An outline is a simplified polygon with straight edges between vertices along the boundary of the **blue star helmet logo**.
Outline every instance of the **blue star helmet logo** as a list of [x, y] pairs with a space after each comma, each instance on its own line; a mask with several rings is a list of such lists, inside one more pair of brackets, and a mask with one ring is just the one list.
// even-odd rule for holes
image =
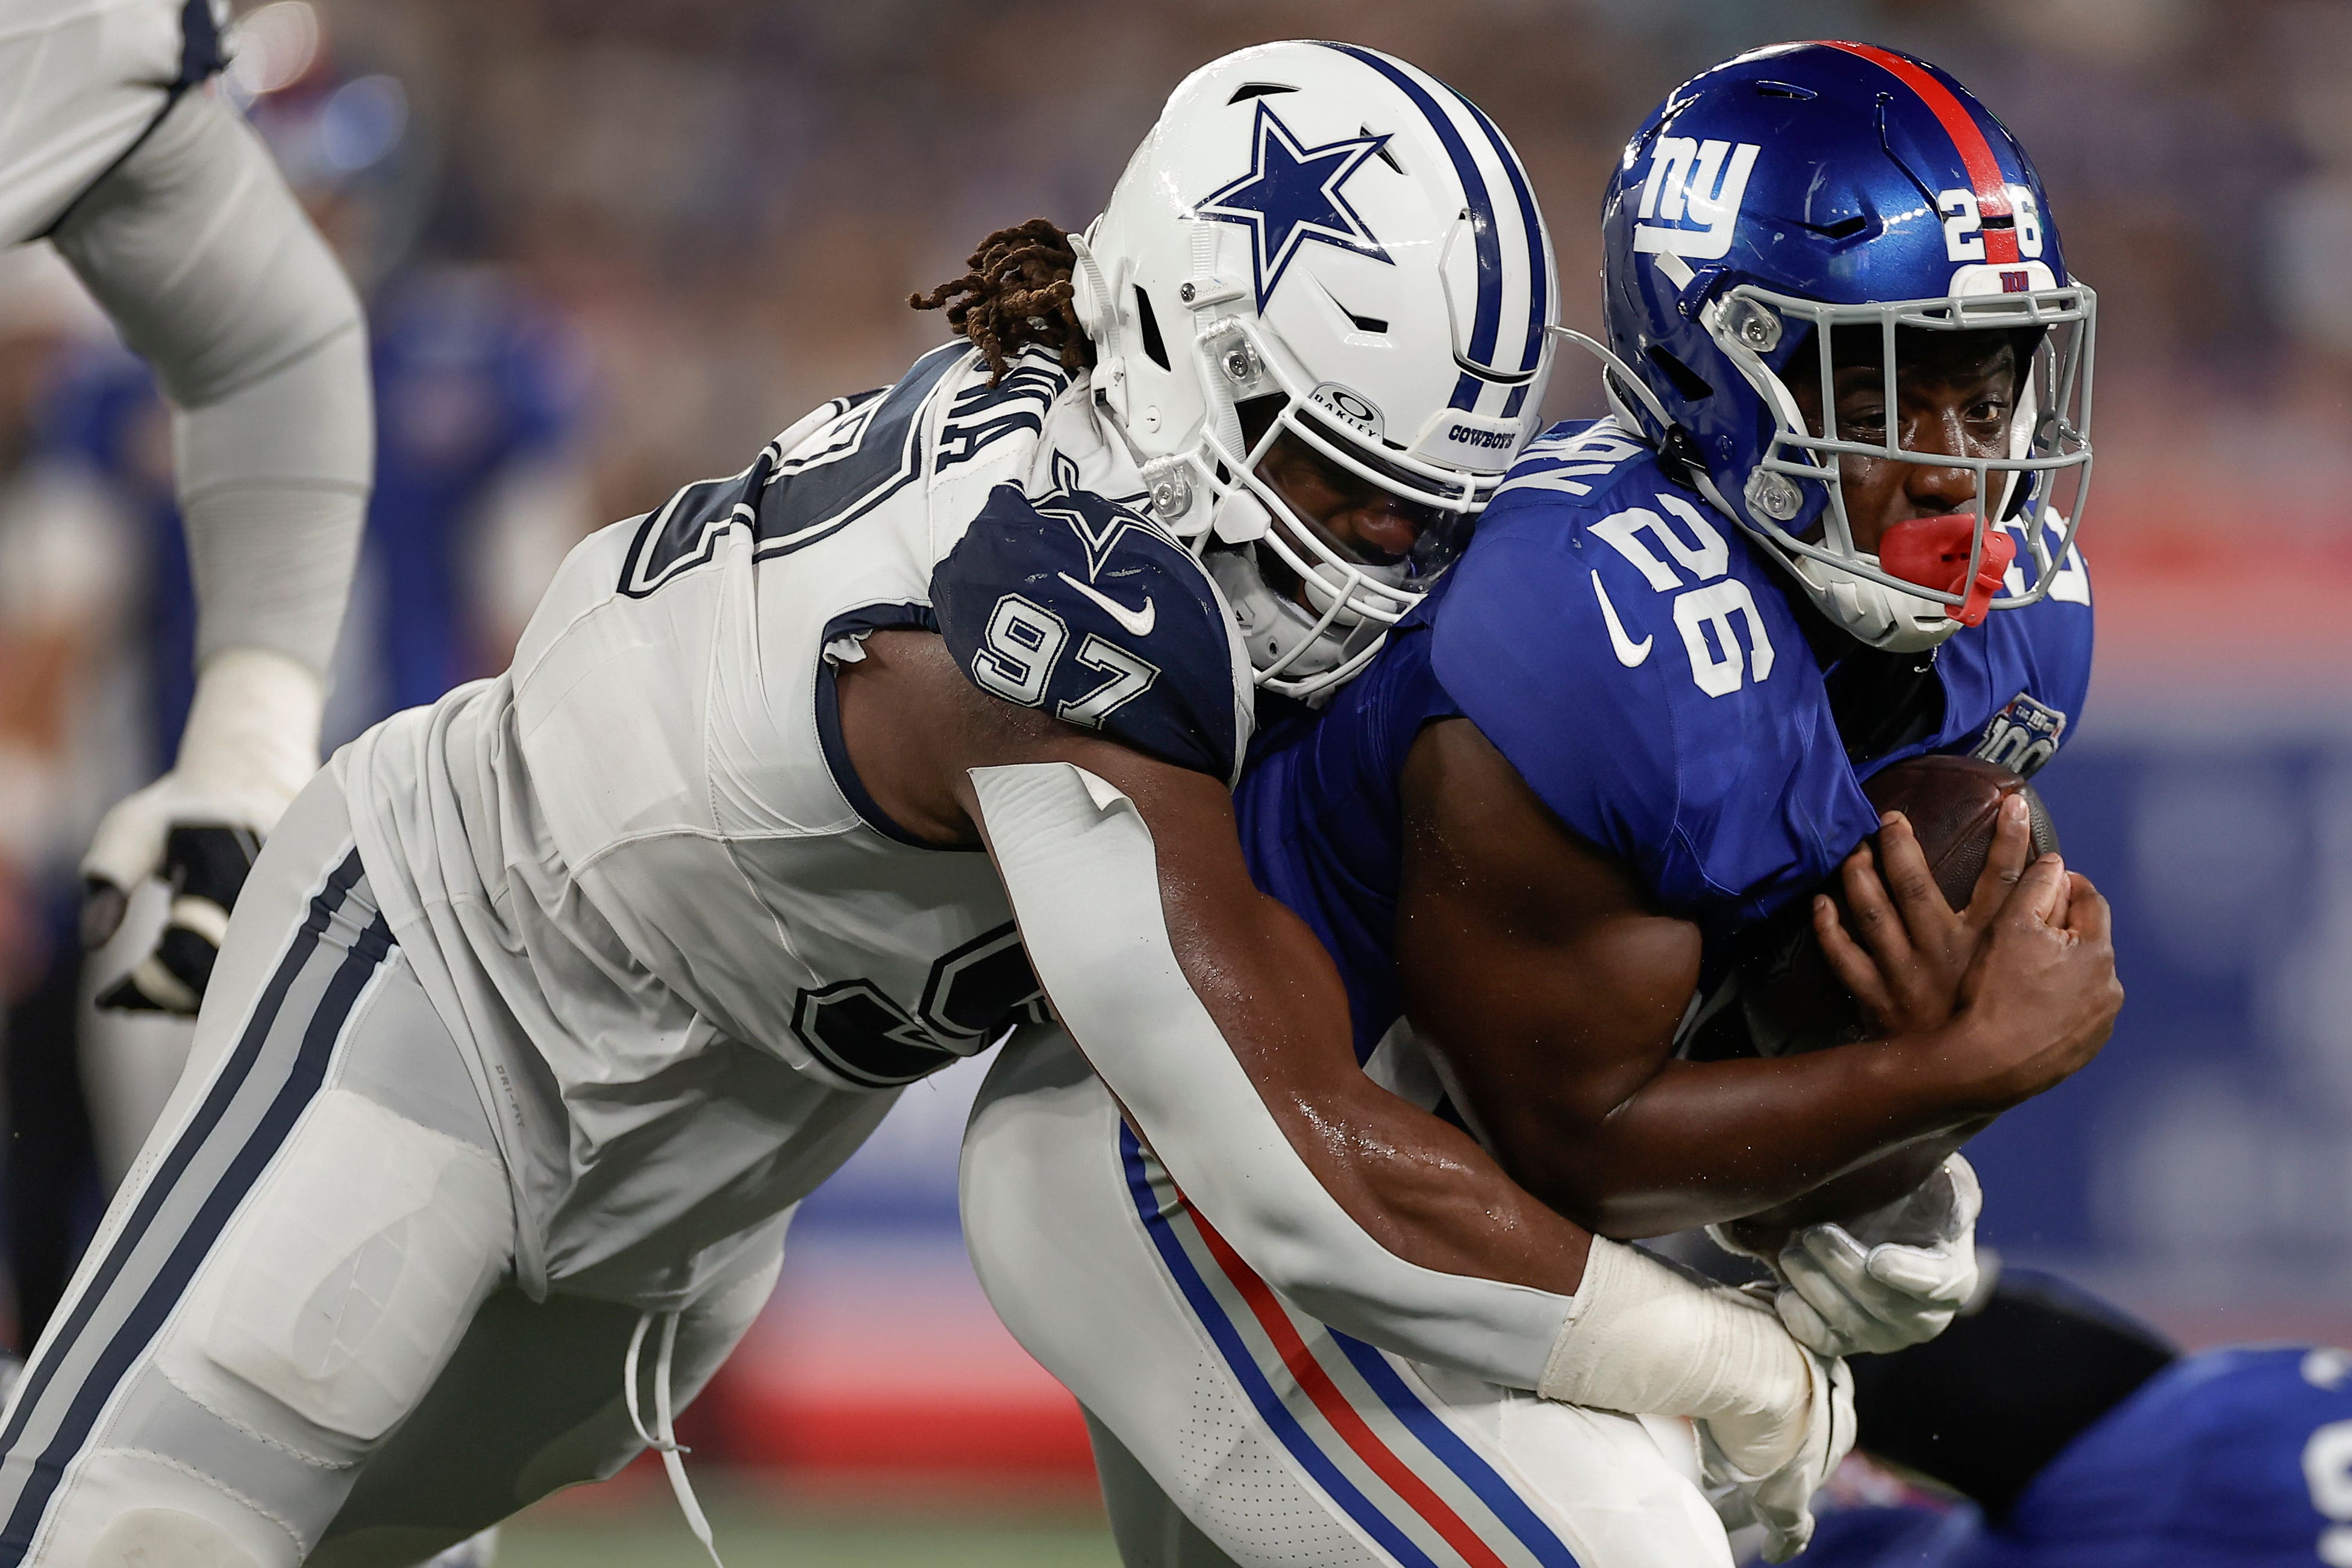
[[1252, 229], [1256, 305], [1261, 314], [1287, 267], [1306, 243], [1315, 240], [1393, 265], [1391, 259], [1345, 198], [1342, 187], [1365, 162], [1382, 153], [1390, 135], [1367, 133], [1307, 148], [1262, 99], [1257, 100], [1253, 133], [1253, 165], [1245, 175], [1204, 198], [1195, 210], [1199, 217], [1246, 225]]

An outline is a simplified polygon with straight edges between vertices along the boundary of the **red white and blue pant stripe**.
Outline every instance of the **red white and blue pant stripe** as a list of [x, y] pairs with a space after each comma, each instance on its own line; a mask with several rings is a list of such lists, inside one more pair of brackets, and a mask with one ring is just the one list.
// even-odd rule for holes
[[1307, 1478], [1362, 1535], [1403, 1568], [1580, 1568], [1571, 1548], [1515, 1482], [1450, 1424], [1421, 1383], [1395, 1358], [1288, 1308], [1187, 1200], [1129, 1127], [1118, 1132], [1123, 1166], [1136, 1209], [1170, 1277], [1252, 1408]]

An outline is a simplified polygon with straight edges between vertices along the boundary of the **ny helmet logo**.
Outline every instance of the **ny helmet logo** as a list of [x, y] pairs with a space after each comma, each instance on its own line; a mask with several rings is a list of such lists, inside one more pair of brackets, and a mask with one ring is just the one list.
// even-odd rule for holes
[[1633, 246], [1637, 252], [1669, 253], [1686, 258], [1714, 260], [1727, 255], [1751, 171], [1761, 148], [1756, 144], [1668, 136], [1659, 138], [1654, 147], [1650, 172], [1644, 182]]

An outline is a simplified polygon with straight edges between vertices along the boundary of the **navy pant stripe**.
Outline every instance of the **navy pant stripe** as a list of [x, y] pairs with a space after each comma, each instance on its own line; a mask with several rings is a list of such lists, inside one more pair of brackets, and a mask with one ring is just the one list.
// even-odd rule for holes
[[[306, 1028], [290, 1070], [260, 1120], [79, 1387], [53, 1437], [32, 1468], [0, 1536], [0, 1566], [21, 1562], [66, 1469], [89, 1435], [117, 1383], [147, 1347], [232, 1216], [321, 1084], [337, 1039], [370, 975], [392, 946], [389, 926], [379, 915], [340, 963]], [[320, 945], [320, 938], [362, 873], [355, 851], [330, 876], [272, 977], [243, 1035], [197, 1113], [143, 1189], [137, 1207], [86, 1289], [79, 1292], [69, 1319], [52, 1334], [26, 1375], [27, 1385], [0, 1441], [0, 1452], [13, 1452], [36, 1411], [47, 1401], [51, 1378], [125, 1271], [149, 1228], [247, 1085], [283, 1011], [286, 997]]]

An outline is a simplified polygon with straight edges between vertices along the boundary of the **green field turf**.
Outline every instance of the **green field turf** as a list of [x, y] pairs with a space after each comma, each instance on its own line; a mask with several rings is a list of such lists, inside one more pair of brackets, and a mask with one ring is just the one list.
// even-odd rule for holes
[[[927, 1505], [900, 1499], [854, 1504], [801, 1498], [781, 1502], [742, 1486], [706, 1485], [697, 1479], [726, 1568], [1117, 1568], [1117, 1558], [1099, 1511], [1076, 1503], [1056, 1508]], [[705, 1555], [666, 1491], [637, 1488], [624, 1507], [562, 1497], [512, 1521], [502, 1533], [497, 1568], [709, 1568]]]

